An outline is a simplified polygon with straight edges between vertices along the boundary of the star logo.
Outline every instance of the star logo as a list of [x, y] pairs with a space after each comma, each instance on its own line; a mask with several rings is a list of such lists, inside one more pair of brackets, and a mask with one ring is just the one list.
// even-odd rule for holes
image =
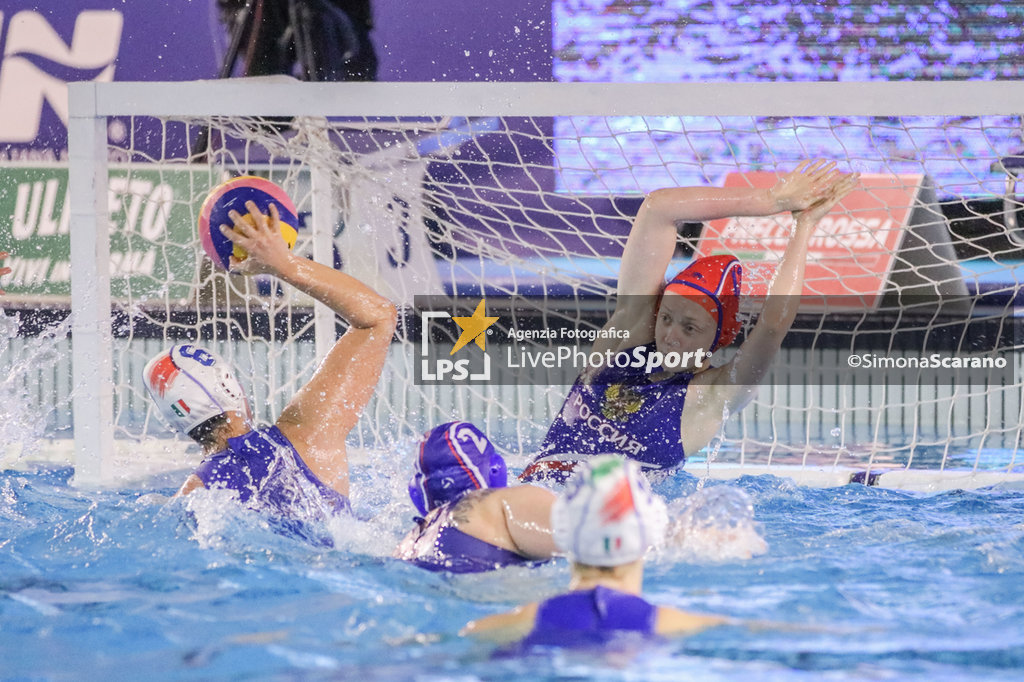
[[499, 318], [486, 316], [485, 309], [485, 299], [482, 298], [472, 316], [451, 317], [462, 330], [462, 331], [450, 354], [450, 356], [471, 342], [475, 342], [481, 349], [485, 351], [485, 334], [488, 328], [494, 324]]
[[[467, 307], [467, 302], [453, 302], [451, 298], [446, 297], [438, 302], [430, 301], [431, 297], [424, 297], [424, 303], [417, 302], [423, 334], [420, 350], [420, 362], [417, 366], [417, 382], [478, 382], [491, 380], [491, 355], [486, 348], [486, 334], [490, 333], [489, 328], [500, 318], [486, 315], [486, 299], [480, 299], [472, 315], [455, 316], [450, 305], [461, 311]], [[430, 330], [434, 320], [444, 323], [439, 328], [444, 330], [446, 342], [432, 342]], [[461, 354], [458, 359], [452, 356], [473, 341], [483, 352], [470, 351]], [[453, 346], [447, 345], [452, 342], [450, 321], [454, 321], [461, 332]], [[448, 310], [432, 309], [440, 306]]]

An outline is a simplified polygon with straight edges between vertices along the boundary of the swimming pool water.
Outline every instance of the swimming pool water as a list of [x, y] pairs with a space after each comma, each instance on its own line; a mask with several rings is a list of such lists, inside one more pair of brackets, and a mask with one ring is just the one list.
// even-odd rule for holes
[[[829, 489], [803, 488], [773, 476], [749, 477], [730, 483], [750, 494], [768, 551], [751, 559], [720, 562], [666, 551], [649, 562], [645, 592], [656, 603], [727, 615], [747, 622], [645, 649], [632, 656], [556, 653], [492, 661], [489, 646], [456, 637], [464, 622], [563, 589], [569, 575], [564, 563], [477, 576], [447, 577], [429, 573], [388, 558], [412, 514], [396, 477], [368, 469], [354, 472], [354, 505], [366, 521], [346, 521], [329, 530], [339, 543], [332, 550], [274, 533], [259, 516], [225, 505], [212, 493], [187, 502], [155, 503], [150, 492], [172, 493], [177, 477], [154, 479], [151, 490], [88, 492], [69, 487], [70, 469], [39, 468], [0, 472], [0, 679], [315, 679], [403, 680], [594, 679], [1019, 679], [1024, 665], [1024, 499], [1018, 491], [994, 489], [926, 495], [852, 485]], [[694, 492], [698, 479], [682, 473], [655, 486], [670, 498]]]

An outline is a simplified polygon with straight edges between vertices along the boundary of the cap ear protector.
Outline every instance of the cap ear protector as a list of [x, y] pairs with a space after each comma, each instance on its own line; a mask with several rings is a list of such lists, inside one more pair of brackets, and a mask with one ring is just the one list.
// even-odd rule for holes
[[427, 516], [428, 510], [425, 499], [425, 494], [423, 490], [423, 474], [417, 473], [410, 478], [408, 485], [408, 491], [410, 499], [420, 516]]
[[507, 487], [507, 467], [505, 461], [496, 451], [493, 445], [481, 431], [468, 422], [452, 422], [436, 427], [426, 434], [420, 445], [419, 455], [415, 463], [415, 471], [408, 484], [408, 491], [412, 502], [421, 515], [425, 515], [432, 509], [443, 504], [454, 501], [474, 489]]

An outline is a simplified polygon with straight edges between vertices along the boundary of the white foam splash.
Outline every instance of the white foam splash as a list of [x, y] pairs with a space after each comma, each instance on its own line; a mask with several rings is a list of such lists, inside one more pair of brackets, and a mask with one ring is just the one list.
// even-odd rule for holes
[[742, 489], [726, 485], [719, 485], [700, 489], [687, 497], [674, 500], [669, 504], [670, 521], [664, 553], [674, 559], [704, 562], [716, 562], [749, 559], [766, 551], [767, 546], [758, 529], [751, 499]]
[[0, 403], [4, 417], [0, 422], [0, 466], [13, 467], [23, 460], [30, 459], [39, 452], [45, 425], [51, 413], [59, 406], [52, 404], [34, 404], [30, 397], [30, 390], [37, 380], [36, 375], [40, 368], [58, 365], [62, 353], [66, 352], [67, 338], [70, 328], [70, 317], [47, 328], [29, 342], [18, 342], [19, 317], [0, 313], [0, 365], [7, 369], [0, 378]]

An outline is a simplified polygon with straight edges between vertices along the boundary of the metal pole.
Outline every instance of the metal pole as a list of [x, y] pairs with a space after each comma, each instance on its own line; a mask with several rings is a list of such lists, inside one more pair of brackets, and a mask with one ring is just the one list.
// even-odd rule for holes
[[113, 382], [111, 340], [110, 250], [107, 185], [106, 118], [97, 114], [95, 83], [73, 83], [69, 87], [69, 179], [71, 270], [74, 455], [75, 461], [75, 486], [94, 487], [101, 485], [105, 474], [104, 460], [114, 455], [113, 422]]

